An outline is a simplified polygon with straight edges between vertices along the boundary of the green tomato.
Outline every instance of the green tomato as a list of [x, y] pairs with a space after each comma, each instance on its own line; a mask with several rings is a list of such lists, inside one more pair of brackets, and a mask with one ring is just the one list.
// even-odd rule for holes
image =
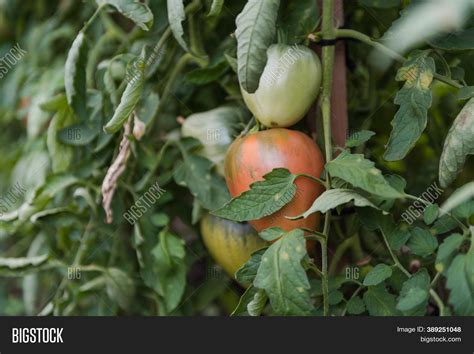
[[184, 122], [181, 128], [182, 137], [191, 137], [200, 141], [203, 147], [199, 152], [199, 155], [203, 156], [210, 160], [216, 165], [218, 173], [224, 176], [224, 159], [229, 146], [242, 129], [246, 119], [247, 115], [244, 110], [237, 107], [225, 106], [208, 111], [194, 114], [188, 117]]
[[277, 44], [269, 47], [267, 51], [268, 60], [260, 79], [259, 86], [256, 93], [250, 94], [241, 88], [243, 97], [248, 107], [258, 121], [268, 127], [288, 127], [296, 123], [303, 118], [318, 95], [321, 82], [321, 64], [319, 59], [313, 51], [304, 46], [295, 45], [291, 46]]

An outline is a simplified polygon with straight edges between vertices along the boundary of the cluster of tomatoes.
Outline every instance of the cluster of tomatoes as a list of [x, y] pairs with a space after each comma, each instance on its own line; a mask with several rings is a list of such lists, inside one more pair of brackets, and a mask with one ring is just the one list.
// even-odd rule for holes
[[[324, 161], [320, 150], [314, 141], [304, 133], [286, 128], [296, 123], [303, 118], [318, 95], [321, 79], [321, 67], [319, 59], [314, 52], [303, 46], [287, 46], [278, 44], [270, 47], [267, 52], [268, 60], [255, 93], [249, 94], [242, 87], [242, 94], [247, 106], [261, 125], [267, 128], [238, 137], [229, 145], [225, 143], [226, 135], [220, 137], [220, 142], [209, 143], [204, 136], [196, 136], [196, 129], [186, 129], [186, 125], [209, 126], [210, 121], [226, 119], [221, 115], [216, 119], [216, 113], [219, 109], [189, 117], [183, 125], [183, 131], [193, 131], [183, 135], [196, 137], [203, 143], [205, 152], [209, 153], [224, 148], [226, 152], [221, 161], [212, 156], [219, 170], [223, 170], [228, 189], [233, 198], [250, 189], [252, 183], [263, 180], [263, 176], [277, 168], [285, 168], [294, 174], [303, 174], [320, 177], [324, 167]], [[205, 244], [213, 258], [232, 276], [250, 257], [251, 253], [266, 246], [266, 242], [259, 238], [257, 233], [269, 227], [278, 227], [286, 231], [298, 228], [318, 229], [319, 223], [319, 214], [313, 214], [306, 219], [292, 220], [285, 217], [298, 215], [309, 209], [313, 202], [322, 192], [322, 186], [314, 180], [306, 178], [298, 178], [295, 182], [297, 189], [294, 198], [280, 210], [271, 215], [249, 222], [251, 226], [219, 218], [209, 214], [201, 220], [201, 233]]]

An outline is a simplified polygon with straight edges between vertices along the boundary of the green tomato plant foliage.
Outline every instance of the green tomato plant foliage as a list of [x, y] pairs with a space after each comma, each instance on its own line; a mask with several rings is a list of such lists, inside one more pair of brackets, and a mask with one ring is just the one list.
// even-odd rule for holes
[[[344, 2], [344, 28], [332, 12], [337, 0], [172, 0], [91, 0], [79, 2], [70, 0], [0, 1], [0, 290], [0, 315], [77, 315], [258, 316], [262, 315], [309, 316], [429, 316], [474, 315], [474, 75], [474, 8], [453, 0], [451, 8], [468, 15], [455, 34], [445, 34], [435, 27], [417, 35], [418, 43], [407, 45], [400, 31], [422, 2], [361, 0]], [[229, 146], [239, 137], [277, 126], [300, 131], [315, 139], [326, 158], [321, 177], [293, 173], [283, 166], [268, 171], [245, 192], [231, 199], [226, 183], [224, 161]], [[260, 232], [232, 234], [232, 230], [251, 228], [246, 222], [283, 213], [294, 198], [299, 198], [304, 178], [323, 185], [325, 190], [308, 208], [284, 216], [297, 220], [320, 214], [320, 227], [314, 230], [269, 228]], [[221, 246], [209, 253], [201, 237], [202, 220], [210, 214], [229, 225], [224, 235], [208, 229]], [[255, 237], [251, 253], [233, 249], [242, 263], [234, 275], [226, 273], [216, 259], [229, 260], [227, 245], [249, 247], [247, 233]], [[332, 138], [339, 108], [348, 106], [347, 142], [337, 147]], [[394, 42], [410, 49], [402, 53], [389, 46]], [[254, 150], [249, 158], [259, 161], [260, 151]]]

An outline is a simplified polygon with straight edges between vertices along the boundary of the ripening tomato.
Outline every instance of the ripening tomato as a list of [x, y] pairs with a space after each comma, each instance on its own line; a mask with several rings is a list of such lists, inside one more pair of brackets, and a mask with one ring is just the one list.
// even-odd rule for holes
[[208, 214], [201, 220], [200, 228], [203, 241], [210, 254], [214, 259], [230, 276], [234, 277], [236, 271], [244, 265], [249, 260], [252, 253], [268, 245], [264, 240], [260, 238], [248, 223], [239, 223]]
[[[285, 168], [294, 174], [306, 174], [319, 178], [324, 168], [324, 161], [320, 150], [314, 141], [301, 132], [279, 128], [258, 132], [236, 139], [230, 147], [225, 159], [225, 173], [227, 185], [231, 195], [235, 197], [250, 189], [250, 185], [257, 181], [263, 180], [263, 176], [276, 168]], [[320, 215], [315, 213], [305, 219], [289, 220], [284, 216], [296, 216], [308, 210], [314, 201], [323, 192], [323, 186], [317, 182], [306, 177], [298, 177], [295, 182], [297, 189], [293, 200], [275, 213], [258, 220], [249, 221], [251, 225], [259, 232], [269, 227], [279, 227], [286, 231], [296, 228], [318, 229]]]
[[321, 67], [320, 60], [314, 52], [306, 47], [297, 45], [291, 46], [278, 44], [270, 46], [267, 52], [268, 60], [260, 79], [258, 89], [251, 95], [242, 88], [242, 94], [246, 104], [259, 122], [268, 127], [288, 127], [296, 123], [303, 118], [318, 95], [321, 82]]

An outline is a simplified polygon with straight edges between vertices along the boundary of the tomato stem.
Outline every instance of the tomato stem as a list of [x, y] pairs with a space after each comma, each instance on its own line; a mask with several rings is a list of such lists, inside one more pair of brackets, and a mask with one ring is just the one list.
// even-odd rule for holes
[[[331, 94], [333, 79], [333, 72], [335, 52], [334, 45], [324, 46], [322, 50], [323, 75], [322, 82], [321, 109], [322, 113], [324, 137], [324, 143], [326, 162], [332, 161], [331, 118]], [[323, 233], [326, 237], [326, 241], [322, 246], [322, 271], [324, 276], [322, 279], [323, 305], [323, 315], [329, 316], [328, 287], [328, 268], [327, 245], [327, 241], [330, 229], [330, 212], [325, 213], [325, 219]], [[334, 5], [333, 0], [323, 0], [322, 31], [322, 39], [327, 40], [332, 40], [335, 38], [334, 15]], [[331, 182], [329, 174], [325, 184], [328, 191], [331, 187]]]
[[[406, 58], [381, 43], [374, 40], [368, 36], [362, 33], [355, 30], [347, 29], [337, 29], [335, 32], [335, 36], [338, 38], [349, 38], [357, 40], [369, 45], [379, 50], [390, 57], [402, 63], [406, 61]], [[450, 78], [440, 74], [434, 72], [434, 78], [444, 83], [452, 86], [456, 88], [461, 88], [464, 86]]]

